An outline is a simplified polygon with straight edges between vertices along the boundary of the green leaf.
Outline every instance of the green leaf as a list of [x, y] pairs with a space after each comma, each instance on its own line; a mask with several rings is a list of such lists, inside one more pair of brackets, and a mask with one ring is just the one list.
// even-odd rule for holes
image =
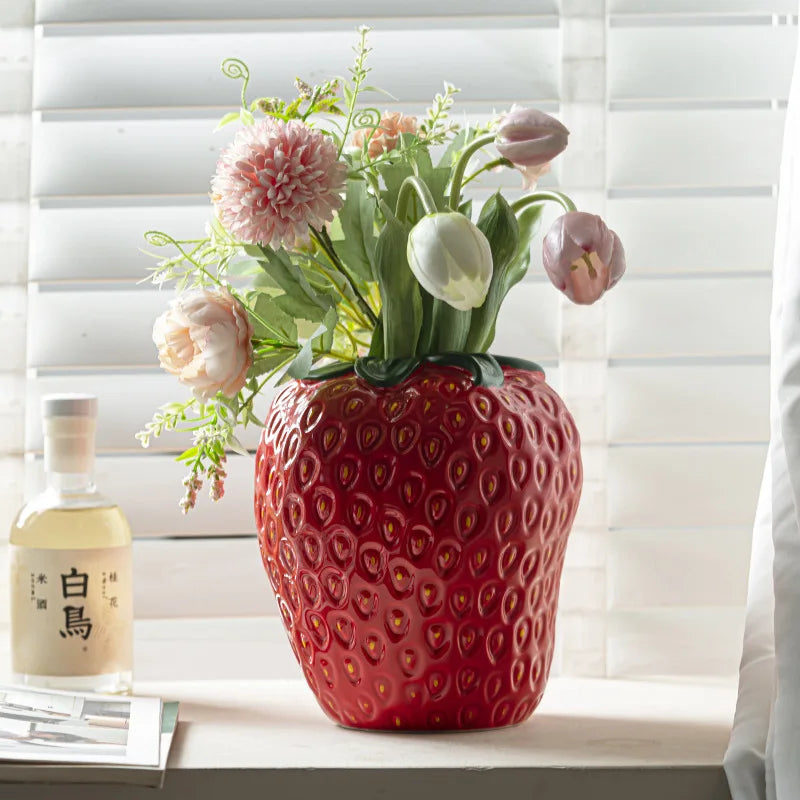
[[254, 316], [250, 316], [253, 325], [255, 338], [264, 339], [276, 338], [289, 343], [295, 343], [297, 339], [297, 327], [293, 318], [284, 311], [276, 304], [275, 299], [264, 293], [248, 293], [248, 302], [253, 304]]
[[331, 308], [326, 314], [322, 324], [316, 330], [305, 342], [287, 370], [287, 375], [294, 378], [301, 379], [306, 377], [311, 369], [314, 359], [313, 347], [315, 342], [322, 342], [322, 350], [328, 349], [323, 345], [328, 336], [332, 337], [338, 318], [335, 308]]
[[424, 355], [433, 352], [434, 346], [433, 342], [434, 332], [434, 309], [437, 302], [435, 298], [429, 293], [424, 288], [420, 287], [420, 291], [422, 307], [422, 321], [420, 335], [417, 346], [417, 354]]
[[544, 203], [539, 203], [525, 207], [518, 217], [519, 235], [519, 244], [510, 264], [508, 270], [513, 280], [512, 286], [524, 277], [529, 267], [531, 244], [541, 225]]
[[[394, 211], [397, 206], [397, 198], [403, 182], [408, 176], [415, 175], [423, 181], [430, 191], [437, 209], [442, 210], [446, 207], [446, 190], [452, 172], [449, 167], [434, 167], [427, 146], [418, 146], [406, 152], [404, 161], [396, 163], [385, 162], [377, 167], [387, 189], [381, 193], [381, 199]], [[408, 220], [412, 224], [419, 220], [425, 213], [420, 202], [416, 201], [410, 204]], [[412, 134], [402, 134], [401, 140], [415, 141], [416, 137]]]
[[371, 92], [378, 93], [387, 97], [395, 101], [399, 100], [393, 95], [389, 92], [379, 87], [372, 85], [362, 85], [360, 91], [363, 92]]
[[440, 159], [438, 166], [451, 170], [455, 159], [461, 149], [465, 147], [474, 136], [474, 131], [469, 128], [465, 128], [458, 133], [451, 141], [447, 148]]
[[378, 240], [375, 253], [376, 277], [383, 303], [382, 318], [384, 341], [384, 358], [410, 357], [415, 353], [422, 323], [422, 306], [419, 285], [408, 264], [406, 254], [408, 229], [386, 208], [387, 218]]
[[244, 125], [252, 125], [255, 120], [254, 116], [247, 108], [243, 108], [238, 112], [238, 117]]
[[223, 127], [239, 119], [240, 117], [240, 112], [231, 112], [224, 115], [219, 121], [214, 131], [215, 132], [219, 130]]
[[433, 334], [430, 352], [435, 353], [441, 353], [460, 352], [464, 350], [470, 330], [471, 318], [474, 310], [470, 309], [465, 311], [459, 310], [440, 300], [434, 298], [432, 311], [433, 317], [432, 329]]
[[382, 359], [384, 358], [384, 339], [383, 318], [381, 313], [378, 318], [378, 321], [374, 328], [372, 333], [370, 349], [368, 355], [373, 358]]
[[367, 191], [367, 187], [364, 181], [347, 180], [346, 199], [338, 215], [344, 239], [343, 241], [334, 242], [334, 247], [346, 266], [363, 281], [372, 280], [374, 254], [376, 242], [375, 231], [375, 200]]
[[[248, 379], [255, 381], [255, 378], [269, 373], [279, 368], [281, 365], [289, 360], [290, 351], [282, 350], [276, 350], [259, 356], [254, 362], [248, 371], [247, 375]], [[248, 387], [251, 392], [255, 391], [257, 384], [255, 383], [251, 386], [248, 382]]]
[[413, 174], [413, 169], [408, 163], [400, 163], [394, 164], [386, 162], [378, 167], [387, 189], [381, 193], [381, 198], [393, 212], [396, 210], [398, 197], [400, 189], [404, 180]]
[[493, 260], [493, 273], [488, 294], [482, 306], [473, 310], [471, 325], [465, 348], [471, 352], [485, 352], [493, 341], [496, 322], [500, 307], [509, 289], [520, 279], [509, 269], [519, 245], [519, 228], [515, 214], [509, 204], [498, 192], [490, 198], [484, 206], [478, 219], [477, 226], [487, 238], [491, 248]]
[[[544, 204], [535, 204], [524, 209], [518, 218], [519, 232], [519, 242], [515, 253], [505, 269], [504, 292], [499, 301], [501, 305], [509, 290], [524, 277], [528, 270], [531, 258], [531, 243], [540, 226]], [[500, 306], [495, 314], [495, 318], [485, 335], [483, 342], [483, 349], [487, 351], [494, 341], [496, 329], [496, 320]]]
[[353, 94], [348, 81], [342, 81], [342, 87], [343, 95], [345, 102], [348, 107], [352, 106], [353, 98]]
[[185, 462], [193, 459], [197, 457], [199, 451], [198, 447], [194, 446], [186, 450], [175, 458], [175, 460], [181, 462]]
[[416, 168], [416, 174], [428, 187], [438, 210], [442, 210], [446, 207], [445, 192], [451, 176], [451, 170], [449, 166], [434, 167], [427, 147], [418, 147], [409, 155]]
[[260, 277], [264, 275], [263, 269], [260, 263], [254, 259], [245, 259], [243, 260], [235, 261], [229, 264], [226, 270], [226, 274], [230, 276], [241, 277], [259, 276]]
[[244, 456], [248, 456], [250, 455], [244, 446], [231, 430], [228, 433], [225, 444], [227, 448], [236, 453]]
[[[285, 250], [274, 251], [270, 248], [257, 247], [261, 257], [257, 257], [263, 269], [269, 277], [284, 293], [277, 306], [294, 317], [316, 322], [322, 321], [326, 312], [335, 305], [335, 298], [328, 294], [322, 294], [311, 286], [302, 269], [292, 262]], [[251, 254], [249, 248], [254, 246], [245, 246], [246, 253]]]
[[309, 322], [321, 322], [327, 309], [323, 306], [310, 301], [305, 297], [298, 293], [289, 294], [285, 293], [274, 298], [275, 304], [296, 321], [305, 320]]

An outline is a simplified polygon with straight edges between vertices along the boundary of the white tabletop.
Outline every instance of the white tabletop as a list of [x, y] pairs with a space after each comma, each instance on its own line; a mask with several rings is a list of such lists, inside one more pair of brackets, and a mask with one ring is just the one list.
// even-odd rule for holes
[[488, 796], [534, 798], [538, 800], [684, 800], [730, 800], [721, 766], [733, 712], [734, 694], [732, 687], [554, 678], [541, 705], [529, 721], [515, 728], [484, 732], [423, 734], [371, 733], [343, 729], [326, 720], [304, 683], [293, 680], [143, 682], [136, 685], [137, 694], [151, 694], [181, 702], [179, 723], [163, 790], [129, 787], [59, 786], [57, 796], [52, 786], [0, 786], [0, 797], [12, 800], [141, 800], [271, 798], [393, 798], [483, 800]]
[[300, 681], [205, 681], [186, 683], [149, 683], [136, 685], [137, 693], [149, 693], [180, 701], [180, 734], [175, 743], [168, 769], [355, 769], [389, 767], [456, 769], [527, 768], [610, 768], [720, 766], [730, 727], [734, 696], [729, 688], [575, 679], [553, 679], [541, 705], [528, 722], [516, 727], [484, 732], [420, 734], [353, 731], [336, 726], [323, 715], [307, 686]]

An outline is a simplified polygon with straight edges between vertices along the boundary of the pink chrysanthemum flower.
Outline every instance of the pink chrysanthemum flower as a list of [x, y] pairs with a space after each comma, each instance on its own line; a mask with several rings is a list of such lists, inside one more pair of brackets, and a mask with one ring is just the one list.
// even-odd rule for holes
[[342, 206], [341, 192], [346, 178], [347, 166], [338, 160], [336, 146], [331, 138], [297, 121], [286, 122], [267, 120], [244, 128], [237, 133], [233, 141], [221, 154], [212, 183], [212, 198], [221, 222], [229, 232], [245, 243], [292, 247], [298, 240], [307, 240], [309, 225], [319, 227], [333, 219], [333, 213]]

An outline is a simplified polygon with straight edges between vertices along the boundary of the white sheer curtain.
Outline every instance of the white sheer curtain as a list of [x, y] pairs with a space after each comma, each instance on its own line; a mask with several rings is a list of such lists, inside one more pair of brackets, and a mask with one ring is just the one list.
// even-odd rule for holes
[[754, 528], [747, 617], [740, 674], [739, 698], [730, 745], [724, 763], [734, 800], [796, 800], [800, 795], [800, 619], [800, 116], [800, 49], [796, 60], [786, 120], [781, 171], [773, 275], [773, 302], [771, 320], [771, 421], [770, 442]]

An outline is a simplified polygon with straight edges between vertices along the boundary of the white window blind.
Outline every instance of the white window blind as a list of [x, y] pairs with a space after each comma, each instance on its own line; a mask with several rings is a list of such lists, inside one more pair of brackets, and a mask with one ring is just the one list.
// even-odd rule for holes
[[738, 664], [750, 533], [768, 434], [768, 319], [776, 187], [785, 107], [796, 38], [796, 4], [783, 2], [646, 2], [611, 0], [607, 44], [607, 213], [628, 245], [632, 270], [626, 285], [609, 297], [607, 312], [607, 491], [608, 511], [606, 671], [610, 674], [732, 673]]
[[[0, 342], [0, 591], [5, 598], [7, 567], [5, 543], [13, 514], [22, 502], [25, 398], [26, 276], [29, 212], [29, 178], [31, 123], [31, 85], [33, 42], [33, 0], [11, 0], [0, 5], [0, 328], [3, 332]], [[0, 603], [0, 631], [8, 620], [7, 603]]]
[[[572, 131], [571, 146], [547, 182], [558, 182], [586, 208], [604, 215], [626, 244], [630, 272], [606, 300], [588, 309], [566, 305], [535, 267], [507, 303], [495, 351], [539, 360], [574, 411], [584, 438], [585, 493], [567, 556], [561, 606], [559, 668], [566, 673], [620, 676], [729, 673], [738, 661], [749, 535], [767, 432], [767, 338], [769, 279], [779, 150], [796, 28], [793, 5], [783, 0], [561, 0], [498, 0], [490, 10], [478, 2], [384, 4], [319, 0], [301, 6], [257, 1], [38, 0], [34, 57], [30, 242], [25, 303], [23, 243], [27, 186], [3, 201], [0, 234], [17, 214], [17, 265], [0, 290], [0, 315], [27, 316], [27, 360], [9, 344], [2, 412], [21, 408], [21, 370], [26, 369], [25, 483], [31, 490], [41, 478], [38, 396], [48, 391], [93, 390], [101, 399], [99, 483], [125, 507], [136, 535], [139, 616], [264, 614], [275, 610], [253, 540], [250, 459], [232, 458], [227, 497], [184, 518], [176, 508], [183, 469], [172, 460], [183, 442], [168, 436], [143, 453], [132, 436], [158, 404], [181, 396], [182, 389], [156, 367], [149, 329], [169, 298], [140, 281], [149, 262], [138, 250], [149, 227], [192, 237], [209, 216], [208, 181], [231, 129], [211, 134], [217, 118], [236, 104], [238, 88], [217, 69], [222, 58], [236, 55], [249, 63], [257, 91], [289, 93], [295, 74], [310, 80], [345, 71], [357, 23], [373, 25], [373, 80], [399, 98], [397, 107], [419, 113], [445, 77], [462, 87], [459, 108], [475, 121], [518, 101], [558, 113]], [[4, 129], [26, 142], [25, 78], [20, 78], [18, 106], [0, 106]], [[483, 185], [483, 198], [500, 182], [516, 187], [516, 178], [508, 172]], [[18, 457], [3, 458], [10, 485], [19, 481]]]

